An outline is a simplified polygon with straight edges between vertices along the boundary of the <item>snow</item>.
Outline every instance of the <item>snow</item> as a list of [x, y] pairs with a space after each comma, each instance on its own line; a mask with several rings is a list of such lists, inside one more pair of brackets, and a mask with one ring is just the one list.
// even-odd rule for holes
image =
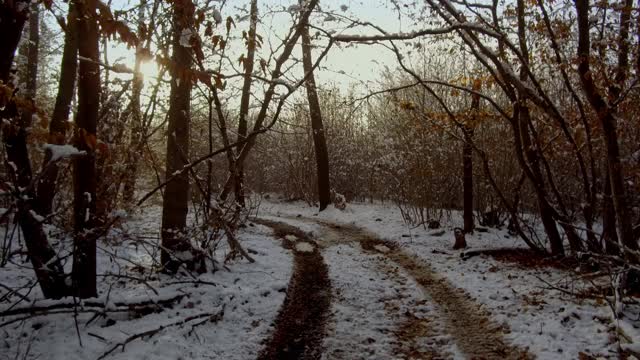
[[[216, 313], [224, 307], [224, 316], [216, 323], [207, 322], [192, 329], [194, 322], [169, 328], [154, 335], [135, 340], [109, 355], [107, 359], [224, 359], [241, 360], [254, 358], [262, 346], [261, 341], [269, 335], [275, 318], [285, 296], [285, 292], [292, 270], [292, 255], [273, 237], [270, 229], [259, 225], [249, 226], [238, 234], [239, 241], [250, 250], [257, 263], [252, 264], [242, 261], [228, 263], [224, 269], [195, 276], [171, 277], [151, 271], [154, 247], [149, 247], [159, 239], [159, 223], [161, 208], [152, 207], [128, 219], [98, 245], [99, 298], [88, 300], [104, 304], [108, 308], [113, 308], [117, 302], [134, 303], [150, 300], [155, 302], [181, 295], [186, 295], [171, 307], [163, 308], [158, 312], [138, 317], [128, 312], [107, 313], [107, 317], [99, 317], [90, 322], [93, 316], [92, 309], [79, 303], [78, 320], [80, 339], [76, 334], [73, 312], [37, 316], [2, 327], [0, 359], [95, 359], [119, 342], [134, 334], [178, 321], [190, 316], [203, 313]], [[19, 307], [35, 305], [73, 304], [73, 300], [44, 300], [38, 286], [31, 288], [33, 272], [27, 269], [29, 262], [16, 257], [15, 264], [10, 263], [0, 270], [0, 283], [13, 289], [30, 299], [29, 303], [23, 302]], [[70, 237], [57, 244], [62, 254], [73, 246]], [[0, 300], [0, 311], [5, 310], [18, 300], [19, 296], [10, 296], [10, 302]], [[218, 254], [221, 263], [227, 249], [225, 245], [220, 248]], [[129, 281], [121, 275], [139, 278], [143, 281]], [[0, 298], [8, 294], [4, 288], [0, 288]], [[14, 317], [0, 317], [0, 324]], [[71, 270], [71, 263], [66, 262], [67, 273]]]
[[[284, 238], [295, 244], [292, 250], [286, 250], [267, 227], [251, 223], [239, 230], [238, 238], [257, 261], [253, 264], [243, 261], [230, 262], [216, 272], [172, 277], [153, 271], [158, 257], [160, 207], [149, 207], [139, 214], [126, 216], [98, 245], [99, 298], [89, 300], [101, 303], [109, 311], [91, 321], [95, 314], [87, 301], [79, 302], [77, 318], [80, 334], [78, 339], [73, 312], [35, 316], [0, 327], [3, 333], [1, 358], [95, 359], [116, 344], [137, 333], [173, 323], [197, 314], [225, 311], [220, 320], [193, 327], [194, 323], [171, 327], [154, 335], [135, 340], [110, 355], [108, 359], [254, 359], [273, 329], [273, 322], [283, 302], [292, 272], [293, 252], [320, 252], [327, 265], [332, 288], [332, 301], [323, 348], [326, 359], [401, 359], [397, 352], [402, 343], [402, 326], [412, 321], [430, 330], [410, 344], [421, 351], [436, 349], [441, 358], [464, 359], [465, 355], [460, 350], [453, 335], [446, 332], [444, 312], [408, 272], [388, 258], [397, 248], [429, 265], [438, 276], [458, 288], [478, 305], [478, 311], [489, 312], [493, 322], [509, 329], [504, 336], [511, 343], [542, 359], [575, 359], [582, 352], [603, 358], [615, 358], [618, 345], [610, 340], [613, 331], [620, 331], [629, 340], [622, 347], [634, 351], [640, 350], [640, 333], [636, 306], [622, 307], [623, 319], [616, 320], [606, 302], [585, 299], [579, 300], [560, 291], [576, 285], [567, 271], [549, 268], [523, 268], [483, 256], [461, 260], [459, 251], [452, 250], [454, 228], [462, 224], [460, 214], [453, 212], [450, 218], [441, 220], [442, 228], [435, 230], [406, 226], [397, 207], [390, 204], [348, 204], [343, 212], [331, 206], [321, 213], [301, 203], [276, 203], [263, 200], [257, 216], [291, 224], [310, 235], [314, 242], [289, 235]], [[10, 295], [5, 288], [0, 291], [0, 312], [11, 307], [48, 306], [73, 303], [72, 299], [44, 300], [38, 287], [33, 287], [33, 272], [26, 269], [31, 263], [17, 256], [0, 271], [0, 284], [16, 290], [20, 295]], [[369, 252], [316, 221], [357, 225], [383, 239], [394, 242], [394, 247], [376, 243]], [[502, 230], [489, 229], [486, 233], [467, 234], [467, 242], [472, 250], [523, 246], [522, 242]], [[172, 306], [138, 317], [127, 311], [113, 312], [118, 306], [150, 300], [156, 303], [182, 295]], [[67, 259], [72, 247], [71, 237], [53, 243], [60, 258]], [[221, 244], [214, 255], [221, 264], [229, 247]], [[72, 262], [63, 260], [65, 268], [70, 272]], [[47, 233], [58, 231], [45, 223]], [[15, 240], [12, 250], [19, 250], [21, 245]], [[2, 317], [0, 324], [16, 318]]]
[[191, 39], [193, 35], [193, 33], [191, 29], [187, 28], [183, 29], [182, 30], [179, 42], [182, 47], [186, 47], [189, 48], [192, 46], [191, 43]]
[[223, 20], [222, 16], [220, 12], [217, 8], [214, 8], [213, 11], [213, 17], [216, 24], [220, 24], [224, 21]]
[[314, 251], [314, 247], [311, 243], [307, 242], [297, 242], [295, 246], [296, 251], [300, 252], [309, 253], [313, 252]]
[[[464, 261], [459, 257], [460, 252], [452, 250], [454, 239], [452, 229], [462, 224], [462, 216], [454, 212], [449, 221], [441, 221], [444, 227], [437, 230], [414, 228], [405, 224], [398, 209], [393, 204], [348, 204], [346, 210], [342, 211], [331, 206], [321, 213], [301, 203], [285, 203], [263, 202], [261, 211], [278, 219], [295, 225], [317, 236], [323, 232], [320, 226], [300, 221], [296, 217], [356, 225], [372, 232], [384, 239], [396, 242], [402, 249], [427, 263], [439, 274], [464, 291], [490, 313], [497, 324], [504, 324], [510, 330], [506, 337], [513, 344], [527, 349], [541, 359], [557, 359], [578, 358], [580, 351], [612, 358], [616, 352], [616, 344], [610, 342], [610, 335], [613, 327], [610, 308], [605, 303], [587, 299], [579, 300], [549, 287], [546, 283], [553, 284], [559, 287], [576, 286], [568, 280], [571, 274], [558, 269], [526, 269], [500, 262], [489, 257], [477, 256]], [[506, 230], [489, 229], [486, 233], [477, 232], [467, 236], [468, 249], [525, 248], [523, 242], [509, 235]], [[329, 266], [339, 261], [326, 260]], [[385, 253], [376, 245], [376, 249], [381, 255]], [[637, 314], [628, 316], [633, 319], [639, 319]], [[635, 321], [635, 327], [640, 326], [640, 321]], [[360, 278], [355, 273], [352, 278]]]
[[290, 5], [287, 9], [287, 13], [288, 12], [292, 14], [296, 14], [301, 11], [301, 6], [297, 4], [292, 4], [294, 5]]
[[50, 161], [55, 163], [55, 161], [73, 156], [85, 155], [86, 153], [85, 151], [81, 151], [71, 145], [63, 145], [49, 144], [45, 144], [42, 148], [46, 151], [51, 151], [51, 157]]
[[375, 245], [374, 248], [378, 251], [382, 253], [387, 253], [391, 250], [386, 246], [384, 245]]

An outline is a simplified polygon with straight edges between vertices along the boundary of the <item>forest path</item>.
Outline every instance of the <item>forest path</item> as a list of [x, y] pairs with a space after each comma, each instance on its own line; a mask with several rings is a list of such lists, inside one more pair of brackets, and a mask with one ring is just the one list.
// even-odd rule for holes
[[[532, 355], [509, 344], [504, 337], [505, 329], [493, 322], [487, 312], [467, 294], [436, 273], [427, 263], [404, 251], [397, 244], [381, 239], [372, 233], [353, 225], [333, 223], [310, 218], [291, 217], [291, 220], [317, 224], [322, 227], [316, 243], [326, 252], [332, 247], [347, 245], [357, 250], [356, 256], [374, 256], [377, 260], [378, 276], [386, 281], [392, 281], [398, 294], [398, 300], [410, 297], [407, 286], [412, 285], [421, 288], [423, 298], [410, 301], [416, 306], [407, 308], [407, 300], [402, 306], [398, 306], [398, 301], [385, 303], [386, 316], [393, 318], [400, 324], [392, 331], [394, 355], [404, 359], [442, 359], [455, 357], [449, 351], [445, 351], [449, 342], [453, 341], [461, 355], [470, 359], [530, 359]], [[325, 354], [325, 358], [334, 358], [329, 354]]]
[[270, 338], [266, 342], [263, 349], [257, 357], [261, 360], [275, 360], [302, 359], [311, 360], [320, 359], [322, 354], [322, 344], [326, 333], [325, 326], [331, 302], [331, 286], [326, 265], [316, 243], [306, 234], [297, 228], [284, 223], [262, 219], [255, 219], [252, 221], [272, 228], [276, 237], [281, 238], [285, 248], [293, 250], [294, 254], [294, 268], [286, 292], [286, 296], [275, 321], [275, 329]]

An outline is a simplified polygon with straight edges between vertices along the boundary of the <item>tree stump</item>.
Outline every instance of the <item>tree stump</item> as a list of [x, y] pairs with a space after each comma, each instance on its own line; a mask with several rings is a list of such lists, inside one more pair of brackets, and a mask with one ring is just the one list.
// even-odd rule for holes
[[467, 246], [465, 238], [465, 234], [462, 228], [455, 228], [454, 231], [455, 242], [453, 248], [454, 250], [467, 248]]

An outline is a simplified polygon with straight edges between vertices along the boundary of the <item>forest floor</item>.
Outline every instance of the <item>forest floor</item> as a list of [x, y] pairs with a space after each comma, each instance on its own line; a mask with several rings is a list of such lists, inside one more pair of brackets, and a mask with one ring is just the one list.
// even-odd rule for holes
[[[453, 228], [460, 222], [455, 213], [437, 230], [407, 227], [397, 209], [387, 205], [349, 204], [345, 211], [330, 208], [321, 213], [300, 203], [263, 202], [257, 215], [237, 236], [257, 262], [235, 261], [212, 273], [197, 275], [184, 273], [174, 279], [153, 271], [161, 208], [152, 208], [120, 224], [101, 243], [99, 251], [100, 298], [81, 302], [43, 300], [23, 258], [16, 258], [0, 271], [0, 348], [0, 359], [455, 359], [531, 358], [548, 359], [617, 358], [616, 327], [624, 330], [629, 342], [639, 341], [638, 304], [629, 304], [625, 310], [634, 321], [614, 321], [606, 300], [592, 295], [599, 276], [557, 262], [537, 259], [504, 230], [492, 229], [466, 236], [471, 250], [482, 254], [465, 260], [460, 256], [470, 250], [453, 251]], [[56, 244], [62, 253], [68, 248], [69, 240]], [[220, 260], [226, 255], [223, 244], [216, 252]]]

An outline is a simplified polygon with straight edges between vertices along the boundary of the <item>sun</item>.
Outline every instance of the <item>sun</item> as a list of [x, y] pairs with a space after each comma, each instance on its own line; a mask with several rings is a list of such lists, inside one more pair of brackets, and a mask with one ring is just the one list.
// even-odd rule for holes
[[140, 71], [143, 75], [144, 81], [154, 81], [159, 75], [159, 71], [158, 64], [153, 60], [147, 60], [149, 61], [145, 61], [141, 62], [140, 67]]

